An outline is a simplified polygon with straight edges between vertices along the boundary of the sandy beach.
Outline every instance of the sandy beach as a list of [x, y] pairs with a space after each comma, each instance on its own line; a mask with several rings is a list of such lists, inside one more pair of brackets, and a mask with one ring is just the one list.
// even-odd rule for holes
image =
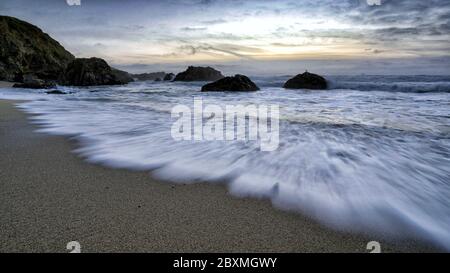
[[268, 201], [234, 198], [228, 194], [225, 186], [205, 184], [183, 185], [157, 181], [151, 178], [150, 173], [111, 169], [86, 163], [71, 152], [78, 144], [74, 141], [63, 137], [51, 136], [35, 132], [36, 127], [28, 122], [26, 114], [16, 109], [11, 101], [0, 101], [0, 149], [2, 153], [0, 160], [0, 252], [66, 252], [66, 244], [70, 241], [80, 241], [83, 252], [366, 252], [367, 241], [378, 240], [384, 252], [415, 252], [432, 251], [432, 249], [411, 241], [392, 244], [378, 237], [362, 236], [330, 230], [301, 215], [277, 210]]
[[0, 88], [9, 88], [11, 87], [16, 83], [12, 82], [0, 81]]

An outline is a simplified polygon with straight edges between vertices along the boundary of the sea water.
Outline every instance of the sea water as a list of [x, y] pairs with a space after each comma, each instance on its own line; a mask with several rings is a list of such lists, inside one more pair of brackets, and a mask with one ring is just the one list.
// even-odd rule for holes
[[[44, 90], [0, 89], [0, 98], [29, 100], [18, 107], [32, 114], [32, 120], [39, 125], [40, 131], [52, 134], [75, 136], [81, 143], [76, 152], [91, 162], [113, 167], [152, 171], [152, 175], [169, 181], [186, 183], [193, 182], [227, 183], [231, 193], [238, 196], [270, 199], [276, 207], [304, 213], [334, 227], [364, 232], [377, 232], [402, 238], [415, 235], [450, 250], [450, 76], [327, 76], [331, 89], [326, 91], [286, 90], [280, 87], [288, 77], [281, 76], [272, 78], [252, 77], [262, 90], [248, 93], [200, 92], [203, 83], [155, 82], [136, 82], [124, 86], [80, 88], [59, 87], [69, 95], [47, 95]], [[203, 104], [228, 105], [280, 105], [280, 137], [278, 150], [263, 152], [255, 141], [175, 141], [171, 135], [171, 109], [178, 104], [192, 106], [194, 98], [203, 98]]]

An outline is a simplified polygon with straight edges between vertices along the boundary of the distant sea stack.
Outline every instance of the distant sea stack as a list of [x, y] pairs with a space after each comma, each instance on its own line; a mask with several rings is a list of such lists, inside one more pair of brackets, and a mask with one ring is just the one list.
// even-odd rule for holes
[[62, 85], [69, 86], [85, 86], [108, 85], [119, 85], [126, 84], [133, 81], [130, 75], [126, 72], [111, 68], [104, 59], [97, 58], [78, 58], [71, 62], [63, 72], [58, 82]]
[[254, 83], [247, 77], [243, 75], [236, 75], [233, 77], [226, 77], [219, 80], [215, 82], [207, 84], [202, 87], [202, 92], [213, 91], [237, 91], [235, 92], [244, 91], [256, 91], [260, 90], [258, 86]]
[[42, 80], [49, 81], [54, 81], [58, 79], [59, 74], [63, 71], [67, 64], [76, 58], [56, 41], [37, 27], [33, 25], [15, 18], [6, 16], [0, 16], [0, 80], [8, 81], [23, 82], [24, 75], [31, 74]]
[[312, 73], [306, 72], [302, 74], [300, 74], [289, 80], [284, 84], [284, 88], [289, 89], [304, 89], [319, 90], [323, 90], [327, 89], [327, 83], [326, 79], [321, 76]]
[[168, 73], [168, 75], [167, 73], [163, 79], [165, 81], [171, 81], [175, 78], [175, 74], [171, 73]]
[[210, 67], [199, 67], [189, 66], [187, 70], [176, 75], [174, 81], [183, 81], [187, 82], [196, 81], [216, 81], [220, 79], [225, 78], [224, 77], [221, 72], [214, 69]]
[[166, 75], [166, 73], [164, 72], [151, 72], [153, 73], [148, 73], [134, 74], [130, 75], [137, 81], [154, 81], [157, 79], [163, 79]]

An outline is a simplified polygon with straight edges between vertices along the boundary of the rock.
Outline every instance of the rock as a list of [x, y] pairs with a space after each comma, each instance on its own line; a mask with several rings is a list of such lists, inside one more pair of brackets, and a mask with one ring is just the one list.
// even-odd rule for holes
[[171, 73], [169, 73], [165, 75], [163, 79], [165, 81], [171, 81], [175, 78], [175, 74]]
[[23, 76], [23, 83], [17, 83], [13, 85], [13, 88], [20, 88], [39, 89], [48, 89], [55, 88], [56, 84], [52, 82], [46, 81], [39, 79], [34, 75], [30, 74], [28, 74]]
[[236, 75], [233, 77], [226, 77], [219, 80], [215, 82], [207, 84], [202, 87], [202, 92], [209, 91], [256, 91], [260, 90], [258, 86], [254, 83], [247, 77], [243, 75]]
[[115, 75], [117, 80], [124, 83], [124, 84], [132, 82], [134, 82], [134, 80], [131, 75], [131, 74], [125, 71], [119, 70], [114, 68], [110, 68], [112, 69], [112, 73]]
[[155, 72], [151, 73], [133, 74], [131, 76], [138, 81], [153, 81], [159, 78], [161, 79], [165, 77], [166, 73], [164, 72]]
[[13, 85], [13, 88], [18, 88], [35, 89], [48, 89], [55, 88], [56, 86], [55, 84], [42, 81], [39, 83], [30, 84], [22, 83], [17, 83]]
[[189, 66], [187, 70], [176, 75], [174, 81], [188, 81], [186, 82], [193, 81], [215, 81], [224, 78], [220, 71], [218, 71], [210, 67], [197, 67]]
[[59, 80], [58, 79], [59, 84], [67, 86], [86, 86], [109, 85], [116, 85], [127, 84], [133, 80], [130, 75], [126, 72], [111, 68], [104, 59], [97, 58], [77, 58], [69, 64], [62, 74]]
[[0, 16], [0, 80], [22, 82], [25, 74], [33, 73], [36, 77], [45, 81], [52, 80], [57, 80], [60, 74], [64, 69], [75, 57], [56, 41], [37, 27], [33, 25], [15, 18], [6, 16]]
[[163, 80], [161, 78], [157, 78], [156, 80], [155, 78], [155, 82], [159, 82]]
[[58, 90], [54, 90], [46, 92], [46, 94], [50, 94], [61, 95], [69, 94], [68, 93]]
[[301, 89], [322, 90], [327, 89], [327, 81], [322, 77], [318, 75], [307, 72], [300, 74], [289, 80], [284, 84], [284, 88], [289, 89]]

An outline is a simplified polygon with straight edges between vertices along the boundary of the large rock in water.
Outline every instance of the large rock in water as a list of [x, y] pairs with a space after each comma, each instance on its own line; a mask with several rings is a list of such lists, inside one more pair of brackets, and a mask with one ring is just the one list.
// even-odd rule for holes
[[221, 72], [214, 69], [210, 67], [197, 67], [189, 66], [187, 70], [176, 75], [174, 81], [188, 81], [186, 82], [193, 81], [215, 81], [224, 78], [224, 77]]
[[302, 74], [300, 74], [289, 80], [284, 84], [284, 88], [289, 89], [303, 89], [322, 90], [327, 89], [327, 81], [322, 77], [312, 73], [306, 72]]
[[44, 80], [57, 80], [60, 73], [63, 71], [67, 64], [74, 60], [74, 56], [47, 34], [37, 27], [33, 25], [15, 18], [4, 16], [0, 16], [0, 80], [22, 82], [25, 74], [33, 74], [38, 78]]
[[130, 75], [126, 72], [111, 68], [104, 59], [97, 58], [79, 58], [68, 64], [67, 68], [65, 69], [58, 82], [62, 85], [69, 86], [86, 86], [109, 85], [117, 85], [126, 84], [133, 81]]
[[247, 77], [243, 75], [236, 75], [233, 77], [226, 77], [219, 80], [215, 82], [207, 84], [202, 87], [202, 92], [211, 91], [258, 91], [260, 88]]

